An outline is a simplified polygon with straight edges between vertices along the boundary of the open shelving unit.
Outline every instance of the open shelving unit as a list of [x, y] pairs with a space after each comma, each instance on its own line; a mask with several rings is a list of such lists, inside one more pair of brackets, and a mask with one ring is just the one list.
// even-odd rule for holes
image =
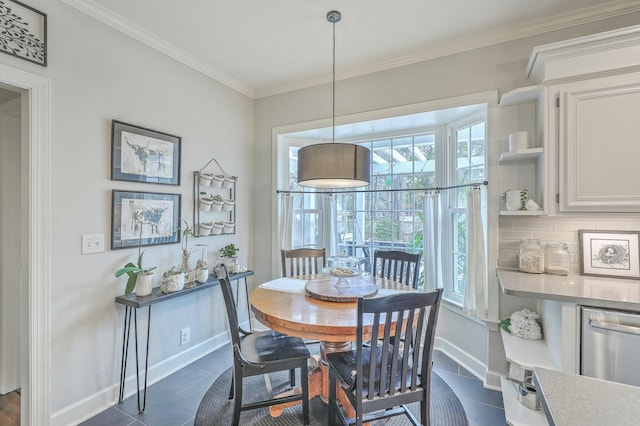
[[[514, 363], [527, 370], [533, 371], [534, 366], [542, 367], [555, 370], [560, 370], [553, 358], [547, 343], [545, 339], [535, 340], [531, 340], [514, 336], [501, 329], [501, 334], [506, 358], [509, 362]], [[501, 382], [503, 400], [505, 411], [505, 416], [509, 424], [515, 426], [547, 426], [548, 422], [542, 410], [531, 410], [520, 403], [517, 399], [518, 395], [517, 384], [503, 376]]]

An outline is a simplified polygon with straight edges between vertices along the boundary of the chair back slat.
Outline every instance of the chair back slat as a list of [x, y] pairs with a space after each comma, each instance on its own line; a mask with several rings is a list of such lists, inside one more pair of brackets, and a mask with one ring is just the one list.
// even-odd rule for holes
[[281, 257], [282, 277], [290, 277], [300, 275], [319, 274], [326, 265], [326, 249], [319, 249], [299, 248], [301, 249], [281, 250]]
[[373, 275], [390, 279], [397, 282], [400, 282], [415, 289], [418, 286], [419, 278], [420, 261], [421, 255], [395, 250], [383, 251], [379, 249], [374, 252]]
[[229, 329], [233, 348], [239, 348], [240, 344], [239, 322], [231, 284], [228, 276], [228, 272], [226, 267], [223, 263], [218, 270], [218, 278], [223, 295], [229, 324]]
[[[361, 373], [356, 375], [356, 394], [360, 394], [367, 400], [403, 394], [430, 385], [430, 368], [435, 326], [442, 293], [440, 289], [430, 293], [405, 293], [379, 298], [358, 298], [358, 324], [356, 344], [356, 370]], [[363, 344], [368, 337], [365, 332], [371, 325], [370, 349]], [[362, 355], [364, 350], [370, 350], [370, 355], [368, 359]], [[368, 376], [364, 379], [362, 372], [368, 369]], [[367, 385], [365, 390], [363, 381]]]

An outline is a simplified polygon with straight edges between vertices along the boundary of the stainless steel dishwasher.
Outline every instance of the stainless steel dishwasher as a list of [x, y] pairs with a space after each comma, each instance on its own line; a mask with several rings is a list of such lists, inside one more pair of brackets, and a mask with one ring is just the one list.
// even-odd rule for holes
[[581, 374], [588, 376], [636, 386], [640, 386], [640, 368], [638, 368], [638, 357], [640, 353], [640, 313], [586, 307], [582, 307], [581, 360]]

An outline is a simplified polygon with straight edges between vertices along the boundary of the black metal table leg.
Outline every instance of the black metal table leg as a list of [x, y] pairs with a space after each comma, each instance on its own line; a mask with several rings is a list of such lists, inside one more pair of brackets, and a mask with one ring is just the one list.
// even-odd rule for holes
[[148, 307], [148, 320], [146, 348], [145, 356], [144, 379], [143, 398], [141, 403], [140, 396], [141, 392], [140, 387], [139, 359], [138, 340], [137, 313], [137, 309], [134, 313], [134, 326], [135, 346], [136, 368], [137, 401], [139, 413], [145, 412], [146, 404], [147, 383], [148, 373], [149, 345], [150, 335], [151, 304]]
[[122, 353], [121, 366], [120, 379], [119, 396], [118, 403], [122, 403], [124, 397], [124, 393], [126, 374], [128, 351], [129, 346], [128, 345], [129, 341], [130, 329], [131, 313], [133, 308], [125, 305], [125, 312], [123, 334]]

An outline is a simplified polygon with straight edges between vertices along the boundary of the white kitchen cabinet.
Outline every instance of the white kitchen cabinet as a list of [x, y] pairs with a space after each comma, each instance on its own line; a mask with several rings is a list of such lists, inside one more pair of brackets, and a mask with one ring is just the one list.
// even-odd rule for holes
[[[545, 150], [545, 135], [546, 95], [547, 89], [542, 85], [519, 88], [504, 94], [500, 101], [500, 105], [503, 110], [502, 114], [506, 122], [504, 126], [508, 133], [525, 130], [529, 132], [529, 148], [515, 151], [509, 151], [507, 145], [499, 157], [500, 183], [500, 191], [528, 189], [528, 198], [532, 199], [540, 206], [540, 210], [522, 210], [512, 211], [506, 210], [503, 204], [500, 209], [500, 215], [509, 216], [535, 216], [545, 214], [545, 189], [546, 185]], [[524, 119], [521, 115], [529, 115], [528, 119]]]
[[616, 76], [593, 79], [550, 87], [552, 96], [559, 104], [557, 116], [557, 131], [559, 212], [640, 212], [640, 168], [638, 162], [640, 153], [640, 72]]
[[634, 26], [545, 45], [534, 48], [527, 69], [528, 78], [547, 87], [546, 100], [546, 142], [545, 159], [548, 169], [545, 186], [548, 203], [545, 208], [549, 214], [592, 212], [599, 213], [640, 213], [640, 168], [637, 160], [640, 156], [640, 142], [637, 138], [640, 128], [640, 26]]

